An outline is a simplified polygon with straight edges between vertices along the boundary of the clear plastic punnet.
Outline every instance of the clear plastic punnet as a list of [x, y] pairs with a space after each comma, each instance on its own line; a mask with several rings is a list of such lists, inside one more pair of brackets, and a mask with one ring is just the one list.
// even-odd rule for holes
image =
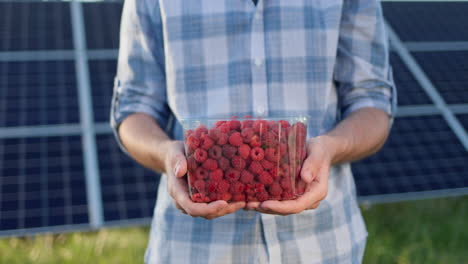
[[191, 199], [196, 202], [209, 202], [219, 200], [224, 200], [229, 202], [244, 201], [286, 200], [295, 199], [305, 192], [305, 185], [300, 176], [301, 167], [306, 155], [306, 144], [308, 119], [305, 115], [297, 117], [257, 118], [205, 119], [181, 119], [184, 130], [184, 142], [188, 168], [188, 182]]

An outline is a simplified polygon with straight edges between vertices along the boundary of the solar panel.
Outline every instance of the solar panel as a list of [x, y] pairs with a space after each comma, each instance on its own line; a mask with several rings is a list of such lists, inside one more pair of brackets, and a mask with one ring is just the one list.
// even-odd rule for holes
[[99, 158], [99, 162], [103, 201], [104, 217], [106, 221], [151, 217], [155, 202], [159, 177], [151, 171], [143, 168], [120, 151], [116, 142], [112, 135], [101, 135], [97, 137], [97, 142]]
[[441, 94], [445, 101], [450, 104], [455, 104], [468, 103], [468, 51], [445, 51], [443, 52], [414, 52], [413, 55]]
[[115, 60], [90, 60], [89, 64], [91, 83], [92, 95], [93, 101], [94, 117], [96, 122], [108, 122], [110, 115], [110, 109], [113, 90], [113, 81], [116, 73], [117, 61]]
[[398, 105], [413, 105], [428, 104], [432, 104], [431, 100], [417, 82], [416, 80], [406, 66], [395, 52], [390, 52], [390, 61], [393, 70], [394, 80], [398, 90]]
[[73, 49], [73, 42], [70, 17], [69, 3], [53, 2], [13, 2], [0, 2], [0, 51], [35, 50], [68, 49]]
[[468, 21], [465, 14], [468, 14], [468, 2], [456, 2], [442, 1], [440, 2], [382, 2], [385, 17], [403, 41], [468, 41]]
[[123, 6], [122, 3], [114, 2], [103, 2], [101, 3], [83, 3], [83, 7], [85, 26], [86, 31], [87, 45], [89, 49], [109, 49], [118, 48], [119, 44], [119, 36], [120, 20]]
[[9, 62], [0, 62], [0, 127], [24, 126], [76, 123], [79, 123], [79, 112], [77, 94], [74, 61], [60, 61]]
[[468, 187], [468, 154], [441, 116], [430, 116], [426, 117], [414, 117], [396, 118], [390, 137], [381, 151], [375, 155], [352, 165], [359, 196], [414, 192]]
[[27, 138], [0, 139], [0, 235], [3, 231], [18, 229], [87, 223], [88, 219], [88, 212], [85, 188], [82, 150], [80, 137], [69, 137]]

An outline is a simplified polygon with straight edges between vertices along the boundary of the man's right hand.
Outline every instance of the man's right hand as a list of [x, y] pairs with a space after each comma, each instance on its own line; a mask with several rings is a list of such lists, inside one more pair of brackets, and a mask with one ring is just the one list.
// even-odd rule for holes
[[245, 202], [226, 203], [228, 202], [221, 200], [208, 203], [194, 203], [189, 196], [187, 178], [186, 176], [187, 172], [187, 162], [184, 153], [183, 142], [179, 141], [170, 141], [168, 143], [165, 162], [165, 170], [168, 178], [167, 179], [168, 191], [172, 198], [174, 199], [175, 205], [181, 212], [194, 217], [202, 217], [208, 219], [212, 219], [226, 215], [234, 212], [245, 207]]

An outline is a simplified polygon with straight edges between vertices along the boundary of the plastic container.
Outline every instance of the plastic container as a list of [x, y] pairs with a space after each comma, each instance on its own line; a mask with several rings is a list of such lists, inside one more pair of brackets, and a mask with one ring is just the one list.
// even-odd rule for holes
[[306, 155], [307, 117], [302, 116], [298, 117], [264, 118], [249, 118], [220, 120], [216, 119], [183, 119], [185, 152], [188, 164], [188, 180], [191, 199], [196, 202], [209, 202], [217, 200], [224, 200], [229, 202], [242, 201], [286, 200], [295, 199], [304, 192], [305, 186], [300, 179], [300, 170]]

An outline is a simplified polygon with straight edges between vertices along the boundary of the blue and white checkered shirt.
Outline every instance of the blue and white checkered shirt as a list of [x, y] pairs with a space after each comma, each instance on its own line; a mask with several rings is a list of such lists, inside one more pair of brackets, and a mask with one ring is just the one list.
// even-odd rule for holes
[[[365, 107], [376, 107], [392, 115], [396, 96], [388, 59], [388, 49], [380, 3], [376, 0], [260, 0], [256, 7], [251, 0], [126, 0], [122, 19], [119, 61], [112, 108], [112, 124], [115, 130], [122, 120], [132, 113], [142, 112], [152, 116], [175, 139], [182, 139], [181, 118], [229, 117], [235, 115], [271, 116], [310, 115], [308, 137], [320, 135], [330, 130], [342, 119], [355, 110]], [[330, 172], [328, 196], [317, 209], [290, 216], [276, 216], [241, 210], [214, 220], [207, 220], [183, 215], [175, 207], [166, 189], [166, 176], [161, 179], [148, 248], [144, 259], [149, 263], [360, 263], [363, 255], [367, 234], [356, 199], [355, 186], [349, 163], [332, 167]]]

